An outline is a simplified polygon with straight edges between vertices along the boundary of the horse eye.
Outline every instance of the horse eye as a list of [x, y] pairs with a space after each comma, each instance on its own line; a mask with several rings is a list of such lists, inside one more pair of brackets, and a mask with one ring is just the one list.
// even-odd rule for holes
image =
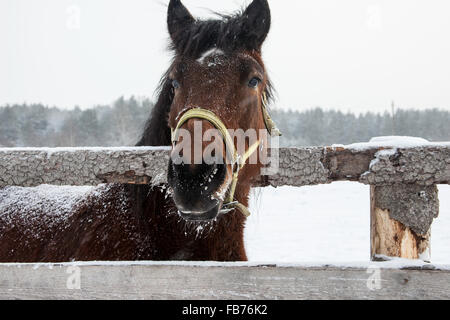
[[262, 82], [260, 78], [255, 77], [253, 78], [249, 81], [248, 86], [251, 88], [255, 88]]
[[174, 89], [178, 89], [180, 87], [180, 83], [176, 80], [172, 80], [172, 85]]

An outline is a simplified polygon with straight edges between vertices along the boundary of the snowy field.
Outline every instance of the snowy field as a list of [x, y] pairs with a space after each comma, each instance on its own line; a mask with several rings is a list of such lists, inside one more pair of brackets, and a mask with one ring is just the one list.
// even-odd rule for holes
[[[312, 262], [316, 263], [364, 262], [369, 260], [370, 250], [370, 207], [369, 186], [348, 182], [338, 182], [330, 185], [296, 188], [287, 187], [256, 189], [252, 195], [251, 208], [252, 214], [247, 223], [245, 234], [246, 247], [249, 260], [253, 262], [308, 263]], [[440, 194], [440, 217], [436, 219], [432, 227], [432, 262], [438, 264], [450, 264], [450, 186], [439, 186]]]

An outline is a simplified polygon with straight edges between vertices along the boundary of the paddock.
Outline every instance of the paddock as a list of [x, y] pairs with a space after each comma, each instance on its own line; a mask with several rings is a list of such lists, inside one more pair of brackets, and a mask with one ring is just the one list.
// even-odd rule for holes
[[[263, 176], [253, 184], [259, 187], [301, 186], [327, 184], [337, 181], [349, 181], [371, 185], [371, 229], [371, 261], [360, 265], [277, 265], [257, 265], [250, 263], [236, 263], [128, 262], [111, 263], [101, 262], [77, 262], [57, 264], [0, 264], [0, 298], [11, 299], [55, 298], [64, 299], [258, 299], [449, 299], [449, 268], [430, 264], [430, 229], [433, 219], [439, 215], [438, 184], [450, 184], [450, 143], [397, 144], [382, 142], [345, 146], [279, 149], [279, 171], [271, 176]], [[0, 149], [0, 187], [11, 186], [33, 187], [43, 184], [85, 186], [105, 183], [150, 184], [158, 185], [166, 182], [166, 171], [169, 155], [169, 148], [132, 148], [20, 149]]]

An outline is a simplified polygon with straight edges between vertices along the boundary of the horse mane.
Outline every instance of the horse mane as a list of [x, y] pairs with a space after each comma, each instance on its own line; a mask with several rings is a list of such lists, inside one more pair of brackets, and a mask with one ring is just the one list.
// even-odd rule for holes
[[170, 129], [168, 125], [168, 114], [169, 114], [173, 98], [172, 86], [171, 86], [168, 75], [169, 71], [167, 71], [163, 76], [157, 89], [158, 95], [157, 102], [152, 109], [151, 114], [145, 125], [143, 133], [139, 141], [135, 146], [168, 146], [171, 144], [170, 133]]

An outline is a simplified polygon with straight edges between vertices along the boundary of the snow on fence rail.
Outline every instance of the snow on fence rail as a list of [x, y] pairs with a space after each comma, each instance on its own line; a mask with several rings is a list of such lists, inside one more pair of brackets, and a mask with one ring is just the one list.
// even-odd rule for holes
[[[300, 186], [322, 184], [345, 180], [371, 185], [371, 255], [373, 262], [392, 257], [430, 261], [430, 231], [433, 220], [439, 214], [439, 205], [437, 184], [450, 184], [450, 143], [429, 143], [424, 140], [397, 140], [375, 139], [371, 143], [346, 146], [295, 148], [279, 149], [279, 172], [272, 176], [263, 176], [253, 183], [255, 187], [274, 186]], [[241, 298], [387, 298], [449, 298], [450, 286], [448, 270], [439, 270], [434, 267], [406, 269], [383, 272], [385, 291], [376, 292], [366, 286], [362, 274], [366, 271], [356, 268], [341, 268], [337, 267], [276, 269], [258, 266], [248, 268], [235, 265], [225, 270], [214, 266], [178, 266], [171, 269], [178, 277], [168, 279], [165, 275], [167, 270], [161, 265], [119, 267], [108, 265], [84, 267], [86, 277], [91, 279], [86, 290], [75, 293], [71, 297], [141, 298]], [[95, 185], [103, 183], [158, 184], [165, 183], [169, 157], [169, 148], [72, 148], [68, 149], [0, 149], [0, 188], [9, 185], [28, 187], [44, 184], [63, 185]], [[33, 297], [38, 294], [36, 290], [27, 291], [30, 286], [20, 284], [24, 278], [49, 291], [42, 293], [46, 297], [66, 297], [63, 289], [54, 287], [55, 275], [47, 275], [47, 270], [0, 264], [0, 297], [24, 298]], [[114, 289], [96, 283], [96, 273], [109, 276], [112, 283], [126, 283], [129, 275], [143, 278], [142, 283], [148, 283], [148, 290], [131, 286], [127, 292], [122, 285], [113, 295]], [[201, 279], [190, 287], [185, 287], [185, 280], [191, 277]], [[294, 279], [318, 279], [312, 285]], [[243, 282], [252, 284], [253, 291], [241, 286]], [[207, 285], [213, 284], [217, 290], [208, 290]], [[166, 280], [170, 282], [169, 286], [160, 286]], [[272, 285], [279, 290], [267, 291]], [[345, 290], [340, 290], [340, 282]], [[228, 279], [224, 284], [221, 279]]]

